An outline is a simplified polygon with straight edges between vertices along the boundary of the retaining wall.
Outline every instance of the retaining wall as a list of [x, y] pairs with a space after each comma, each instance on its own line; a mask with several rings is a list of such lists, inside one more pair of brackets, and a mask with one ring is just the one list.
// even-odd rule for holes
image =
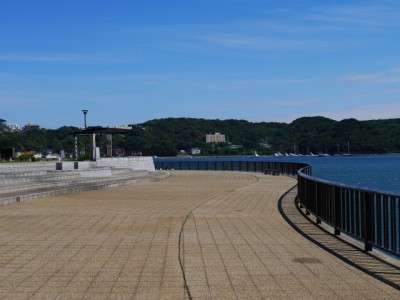
[[124, 168], [128, 168], [134, 170], [140, 170], [155, 171], [154, 163], [152, 157], [117, 157], [113, 158], [101, 158], [95, 161], [90, 163], [92, 167], [105, 167]]

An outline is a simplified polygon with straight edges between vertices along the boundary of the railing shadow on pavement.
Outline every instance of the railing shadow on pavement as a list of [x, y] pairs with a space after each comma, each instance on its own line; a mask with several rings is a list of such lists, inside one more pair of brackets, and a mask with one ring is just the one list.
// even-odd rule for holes
[[307, 215], [300, 207], [297, 203], [297, 195], [296, 186], [283, 195], [278, 203], [278, 208], [281, 214], [291, 227], [305, 238], [334, 256], [348, 264], [389, 285], [400, 291], [400, 267], [370, 252], [366, 252], [361, 246], [351, 240], [334, 234], [329, 232], [328, 228], [324, 228], [323, 224], [318, 224]]

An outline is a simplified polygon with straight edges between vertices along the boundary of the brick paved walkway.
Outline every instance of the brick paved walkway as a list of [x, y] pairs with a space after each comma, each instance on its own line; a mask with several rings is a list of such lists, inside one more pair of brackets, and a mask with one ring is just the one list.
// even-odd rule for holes
[[282, 194], [295, 184], [295, 180], [287, 177], [235, 172], [173, 172], [170, 177], [160, 181], [111, 189], [56, 197], [0, 207], [0, 299], [211, 299], [348, 298], [400, 298], [398, 291], [344, 263], [307, 240], [292, 229], [278, 212], [277, 201]]

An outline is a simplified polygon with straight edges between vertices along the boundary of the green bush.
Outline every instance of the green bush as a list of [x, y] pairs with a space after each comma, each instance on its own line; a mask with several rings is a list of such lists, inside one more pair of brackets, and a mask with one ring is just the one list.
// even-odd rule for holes
[[80, 156], [78, 160], [79, 161], [86, 161], [90, 160], [90, 156], [87, 152], [86, 154]]
[[36, 161], [36, 158], [33, 153], [29, 152], [25, 152], [27, 153], [22, 153], [22, 154], [18, 156], [18, 160], [21, 161]]

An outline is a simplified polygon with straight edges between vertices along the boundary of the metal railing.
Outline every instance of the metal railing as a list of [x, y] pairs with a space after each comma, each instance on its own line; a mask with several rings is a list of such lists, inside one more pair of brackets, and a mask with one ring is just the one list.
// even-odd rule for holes
[[323, 221], [333, 227], [336, 236], [343, 232], [364, 243], [364, 247], [365, 251], [371, 251], [373, 246], [389, 253], [400, 257], [400, 195], [372, 190], [359, 188], [320, 179], [311, 176], [311, 165], [299, 170], [298, 175], [298, 200], [301, 206], [305, 208], [307, 214], [312, 214], [316, 217], [317, 223]]
[[201, 170], [259, 172], [267, 173], [274, 170], [273, 174], [282, 174], [298, 177], [298, 191], [297, 200], [301, 207], [305, 208], [307, 214], [315, 215], [317, 224], [323, 221], [334, 228], [334, 233], [338, 235], [343, 232], [364, 243], [364, 251], [371, 251], [375, 247], [396, 256], [400, 256], [400, 195], [359, 188], [332, 182], [312, 177], [312, 167], [305, 163], [287, 162], [240, 160], [171, 159], [158, 159], [154, 161], [156, 169], [171, 170]]
[[216, 171], [232, 171], [255, 172], [264, 172], [274, 171], [275, 174], [282, 174], [296, 176], [299, 169], [309, 166], [305, 163], [289, 162], [280, 162], [264, 161], [256, 160], [258, 161], [244, 160], [208, 160], [200, 159], [202, 160], [190, 159], [159, 159], [154, 161], [155, 167], [156, 169], [171, 170], [193, 170]]

